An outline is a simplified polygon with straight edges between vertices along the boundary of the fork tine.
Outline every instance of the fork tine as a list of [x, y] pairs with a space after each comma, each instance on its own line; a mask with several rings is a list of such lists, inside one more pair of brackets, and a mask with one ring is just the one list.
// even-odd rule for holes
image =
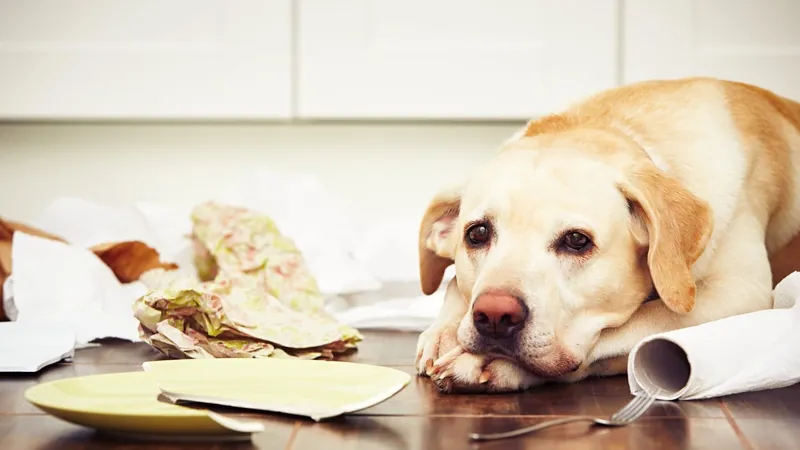
[[631, 414], [636, 412], [642, 405], [646, 403], [648, 399], [648, 395], [639, 395], [633, 399], [624, 407], [612, 416], [612, 419], [617, 420], [623, 420], [630, 416]]
[[616, 419], [621, 416], [626, 416], [632, 410], [636, 408], [645, 400], [645, 396], [634, 396], [634, 398], [629, 401], [625, 406], [613, 414], [611, 418], [612, 420]]
[[656, 397], [650, 396], [645, 394], [640, 397], [641, 401], [637, 403], [637, 405], [626, 412], [625, 416], [621, 418], [623, 419], [634, 418], [634, 420], [644, 414], [649, 407], [654, 403]]
[[642, 405], [640, 410], [636, 412], [636, 414], [634, 420], [639, 418], [646, 414], [646, 413], [652, 406], [656, 401], [658, 399], [654, 396], [648, 396], [647, 401]]
[[628, 417], [620, 419], [618, 423], [626, 425], [631, 423], [641, 418], [650, 409], [648, 408], [652, 405], [652, 401], [648, 401], [641, 406], [638, 410], [630, 413]]
[[655, 396], [643, 395], [640, 397], [641, 401], [637, 402], [635, 407], [629, 409], [622, 414], [615, 415], [614, 420], [625, 423], [629, 423], [636, 420], [646, 413], [646, 412], [656, 400]]

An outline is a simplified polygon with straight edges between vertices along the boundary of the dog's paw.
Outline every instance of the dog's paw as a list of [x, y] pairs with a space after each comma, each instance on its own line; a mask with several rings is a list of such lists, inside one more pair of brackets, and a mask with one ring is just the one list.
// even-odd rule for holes
[[430, 375], [435, 361], [452, 350], [458, 347], [457, 335], [458, 322], [445, 325], [435, 324], [422, 333], [418, 340], [415, 367], [418, 374], [423, 375]]
[[431, 377], [434, 383], [441, 392], [448, 393], [501, 393], [521, 391], [542, 383], [540, 379], [528, 372], [512, 361], [464, 352], [462, 348], [458, 347], [434, 362]]

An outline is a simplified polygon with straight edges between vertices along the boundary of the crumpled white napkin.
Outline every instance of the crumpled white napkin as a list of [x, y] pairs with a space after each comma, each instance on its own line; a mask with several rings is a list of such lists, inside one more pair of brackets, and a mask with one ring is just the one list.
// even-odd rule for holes
[[54, 327], [72, 330], [75, 335], [75, 346], [83, 346], [95, 339], [106, 338], [116, 338], [138, 341], [138, 323], [132, 314], [132, 303], [147, 292], [146, 286], [138, 282], [123, 284], [119, 282], [113, 272], [92, 252], [85, 248], [26, 234], [22, 232], [16, 232], [13, 237], [12, 247], [13, 281], [7, 284], [8, 292], [4, 291], [4, 297], [13, 298], [13, 321], [43, 329]]
[[418, 237], [420, 217], [411, 218], [405, 217], [397, 217], [374, 222], [364, 229], [360, 239], [354, 244], [353, 255], [354, 259], [364, 266], [369, 268], [371, 274], [382, 282], [391, 283], [414, 283], [419, 287]]
[[421, 296], [413, 298], [401, 297], [377, 301], [373, 303], [350, 307], [341, 307], [337, 309], [333, 305], [328, 309], [338, 321], [361, 330], [391, 330], [411, 332], [421, 332], [426, 330], [434, 321], [442, 305], [444, 297], [444, 289], [429, 296]]
[[735, 316], [693, 327], [650, 336], [636, 345], [628, 357], [628, 379], [631, 393], [635, 395], [644, 392], [663, 400], [683, 400], [704, 399], [746, 392], [778, 388], [792, 385], [800, 381], [800, 302], [796, 301], [800, 295], [800, 272], [794, 272], [778, 284], [773, 293], [774, 309]]

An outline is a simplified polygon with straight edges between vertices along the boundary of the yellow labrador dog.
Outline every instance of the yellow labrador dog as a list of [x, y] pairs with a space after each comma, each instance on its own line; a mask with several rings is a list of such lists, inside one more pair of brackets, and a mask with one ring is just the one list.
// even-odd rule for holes
[[432, 377], [443, 392], [498, 392], [520, 390], [548, 381], [571, 382], [590, 376], [625, 373], [626, 356], [634, 344], [648, 335], [772, 307], [772, 283], [797, 268], [800, 219], [800, 105], [756, 86], [706, 78], [641, 82], [598, 94], [563, 112], [531, 121], [463, 184], [438, 193], [428, 207], [420, 226], [420, 273], [423, 293], [431, 294], [441, 285], [445, 268], [455, 263], [455, 278], [447, 285], [444, 305], [435, 323], [419, 337], [417, 370]]

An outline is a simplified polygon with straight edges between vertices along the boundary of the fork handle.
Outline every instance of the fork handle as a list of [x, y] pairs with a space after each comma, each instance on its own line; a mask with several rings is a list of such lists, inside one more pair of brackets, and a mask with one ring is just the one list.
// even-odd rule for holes
[[487, 440], [495, 440], [518, 436], [543, 429], [558, 425], [582, 421], [594, 421], [594, 419], [590, 417], [571, 417], [567, 418], [557, 419], [538, 423], [538, 424], [505, 432], [481, 434], [477, 433], [473, 433], [469, 435], [469, 439], [478, 441]]

